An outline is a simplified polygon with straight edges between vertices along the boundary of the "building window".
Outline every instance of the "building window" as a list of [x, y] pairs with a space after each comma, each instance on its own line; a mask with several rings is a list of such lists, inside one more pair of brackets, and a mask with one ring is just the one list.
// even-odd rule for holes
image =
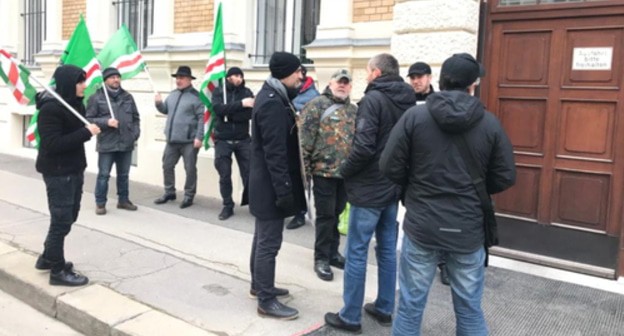
[[272, 54], [276, 51], [287, 51], [299, 56], [304, 63], [311, 63], [305, 56], [305, 51], [304, 46], [310, 43], [315, 39], [317, 26], [320, 18], [320, 0], [257, 0], [257, 15], [256, 40], [256, 47], [254, 61], [255, 64], [267, 64]]
[[125, 24], [134, 38], [139, 49], [144, 49], [147, 45], [148, 38], [153, 32], [154, 0], [120, 0], [112, 2], [117, 8], [118, 26]]
[[25, 0], [23, 3], [23, 12], [19, 15], [23, 18], [24, 36], [24, 45], [22, 62], [27, 65], [36, 65], [34, 57], [42, 48], [42, 44], [46, 37], [46, 14], [46, 0]]

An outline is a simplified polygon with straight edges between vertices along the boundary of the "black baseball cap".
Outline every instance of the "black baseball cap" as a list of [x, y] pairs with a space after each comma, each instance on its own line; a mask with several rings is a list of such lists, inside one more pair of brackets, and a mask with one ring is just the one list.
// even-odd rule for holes
[[408, 74], [407, 76], [410, 77], [414, 75], [421, 75], [430, 74], [432, 73], [431, 68], [427, 63], [421, 62], [416, 62], [409, 67]]

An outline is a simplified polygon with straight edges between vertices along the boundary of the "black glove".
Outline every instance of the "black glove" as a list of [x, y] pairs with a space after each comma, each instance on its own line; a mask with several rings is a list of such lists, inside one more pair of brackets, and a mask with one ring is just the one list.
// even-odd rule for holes
[[276, 205], [280, 210], [284, 211], [288, 211], [294, 208], [295, 207], [295, 203], [294, 198], [292, 194], [287, 194], [287, 195], [280, 197], [278, 197], [276, 201]]

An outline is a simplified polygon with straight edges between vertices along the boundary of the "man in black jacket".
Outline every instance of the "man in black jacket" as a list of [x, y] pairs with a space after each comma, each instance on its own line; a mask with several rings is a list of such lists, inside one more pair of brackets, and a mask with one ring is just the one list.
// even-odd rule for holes
[[484, 179], [488, 194], [499, 193], [515, 184], [515, 169], [512, 145], [496, 117], [485, 110], [478, 98], [472, 96], [480, 73], [480, 65], [470, 54], [455, 54], [443, 63], [440, 78], [440, 92], [429, 95], [426, 104], [409, 109], [393, 129], [380, 161], [380, 168], [388, 178], [407, 187], [405, 202], [407, 211], [403, 223], [405, 234], [402, 246], [399, 276], [400, 293], [397, 314], [393, 327], [393, 335], [419, 334], [428, 291], [436, 271], [436, 266], [441, 257], [446, 258], [456, 317], [458, 335], [487, 335], [488, 331], [481, 306], [484, 283], [484, 265], [486, 254], [484, 247], [484, 217], [481, 202], [460, 148], [460, 138], [464, 139], [477, 170]]
[[[97, 125], [103, 131], [98, 135], [96, 150], [98, 154], [98, 172], [95, 189], [96, 214], [101, 215], [106, 214], [106, 206], [110, 173], [113, 164], [115, 164], [117, 172], [117, 189], [118, 199], [117, 208], [134, 211], [138, 208], [129, 199], [129, 175], [134, 145], [140, 134], [140, 119], [137, 107], [131, 94], [124, 90], [121, 86], [121, 76], [117, 68], [109, 67], [103, 71], [104, 86], [88, 99], [86, 118]], [[107, 90], [113, 114], [109, 109], [104, 90]]]
[[[84, 143], [90, 140], [92, 136], [100, 133], [99, 127], [94, 124], [85, 125], [53, 96], [46, 92], [37, 94], [36, 105], [40, 112], [37, 124], [40, 137], [40, 144], [36, 162], [36, 170], [42, 174], [46, 187], [50, 217], [50, 226], [44, 245], [44, 250], [37, 260], [35, 267], [41, 270], [50, 270], [50, 285], [81, 286], [88, 283], [88, 278], [75, 272], [72, 263], [64, 260], [64, 241], [79, 213], [85, 169], [87, 165], [84, 147]], [[72, 65], [64, 65], [56, 69], [53, 76], [56, 84], [56, 93], [84, 117], [85, 111], [83, 103], [86, 75], [82, 69]]]
[[271, 75], [264, 83], [255, 100], [252, 117], [252, 136], [249, 189], [249, 199], [250, 211], [256, 219], [250, 264], [252, 280], [250, 295], [258, 299], [257, 314], [282, 319], [295, 319], [298, 315], [298, 311], [279, 302], [275, 297], [289, 295], [288, 290], [275, 287], [275, 259], [281, 246], [285, 217], [293, 216], [306, 208], [295, 110], [291, 102], [297, 94], [300, 81], [301, 71], [299, 59], [291, 53], [277, 52], [272, 55], [269, 64]]
[[416, 97], [417, 104], [424, 104], [426, 99], [430, 94], [434, 92], [434, 88], [431, 84], [432, 74], [431, 67], [427, 63], [421, 62], [416, 62], [409, 67], [408, 73], [407, 77], [409, 78], [410, 84], [414, 90]]
[[361, 330], [361, 313], [363, 304], [368, 248], [371, 238], [375, 235], [377, 244], [376, 251], [378, 266], [378, 289], [376, 302], [364, 304], [364, 310], [383, 325], [391, 325], [391, 314], [394, 308], [396, 273], [397, 211], [401, 188], [380, 173], [378, 162], [392, 128], [406, 110], [415, 104], [414, 90], [400, 77], [398, 61], [390, 54], [379, 54], [371, 59], [367, 65], [368, 85], [358, 108], [355, 135], [350, 153], [340, 172], [345, 181], [348, 201], [351, 203], [348, 235], [345, 254], [346, 262], [344, 274], [344, 306], [339, 313], [326, 313], [325, 318], [326, 323], [336, 328], [348, 331], [357, 332]]
[[254, 103], [254, 96], [251, 90], [245, 86], [243, 71], [237, 67], [231, 67], [226, 74], [226, 96], [227, 102], [224, 102], [223, 87], [217, 87], [213, 93], [213, 105], [216, 116], [214, 132], [215, 146], [215, 158], [214, 165], [220, 176], [219, 184], [221, 196], [223, 200], [223, 208], [219, 216], [219, 220], [225, 220], [233, 215], [234, 202], [232, 198], [232, 153], [234, 153], [238, 165], [244, 188], [247, 188], [249, 177], [249, 155], [250, 147], [249, 124]]

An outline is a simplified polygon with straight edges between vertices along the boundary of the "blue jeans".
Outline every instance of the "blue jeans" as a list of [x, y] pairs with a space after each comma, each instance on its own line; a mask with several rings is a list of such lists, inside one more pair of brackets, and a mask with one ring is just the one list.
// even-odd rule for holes
[[385, 314], [390, 314], [394, 311], [396, 279], [397, 207], [396, 203], [383, 208], [367, 208], [351, 205], [349, 217], [349, 227], [345, 254], [346, 262], [344, 274], [344, 287], [343, 294], [344, 306], [339, 313], [340, 318], [347, 324], [360, 324], [364, 297], [368, 250], [371, 237], [375, 234], [377, 244], [375, 248], [378, 267], [378, 291], [375, 306], [378, 311]]
[[422, 318], [426, 303], [429, 290], [436, 272], [436, 267], [441, 257], [445, 257], [452, 291], [452, 297], [456, 319], [456, 336], [484, 336], [488, 334], [487, 326], [481, 306], [484, 284], [484, 268], [485, 250], [481, 248], [473, 253], [463, 254], [427, 249], [410, 240], [406, 234], [403, 241], [400, 260], [399, 281], [399, 303], [393, 326], [392, 336], [420, 335]]
[[117, 186], [118, 202], [125, 202], [129, 201], [129, 173], [132, 156], [132, 151], [126, 151], [124, 152], [115, 152], [99, 153], [98, 158], [98, 173], [96, 181], [95, 196], [96, 204], [102, 206], [106, 204], [108, 191], [108, 182], [110, 178], [110, 172], [114, 163], [116, 167], [117, 177]]

